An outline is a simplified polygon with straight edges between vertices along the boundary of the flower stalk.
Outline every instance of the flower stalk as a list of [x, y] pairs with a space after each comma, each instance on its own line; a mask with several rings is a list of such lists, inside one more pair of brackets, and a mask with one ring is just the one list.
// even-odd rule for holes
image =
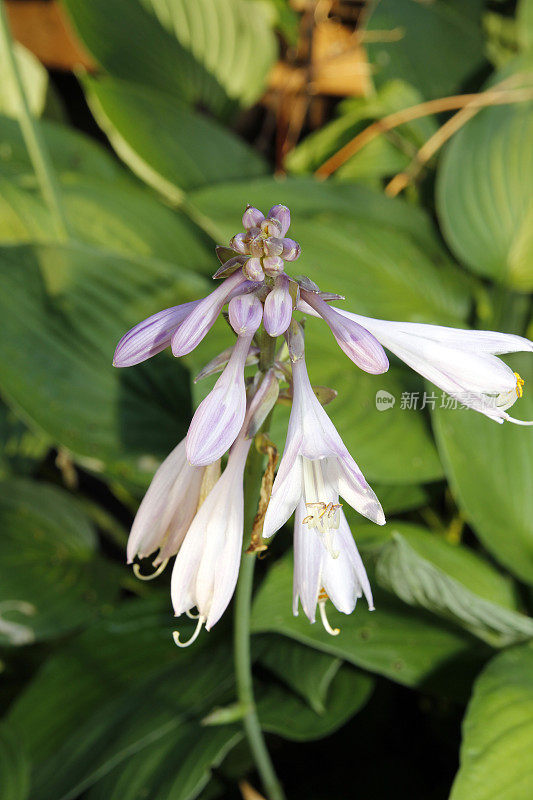
[[[234, 662], [238, 701], [246, 711], [243, 720], [243, 726], [253, 758], [267, 796], [269, 800], [285, 800], [284, 792], [275, 772], [265, 741], [258, 716], [254, 698], [250, 643], [250, 625], [254, 570], [257, 554], [245, 552], [249, 542], [245, 539], [238, 581], [236, 589], [234, 611]], [[244, 479], [244, 531], [251, 531], [257, 509], [263, 472], [264, 454], [256, 446], [252, 444], [246, 465]], [[259, 361], [263, 372], [269, 369], [273, 363], [275, 350], [275, 340], [261, 328], [260, 337], [261, 349]], [[268, 431], [271, 414], [269, 414], [262, 427], [260, 435]]]
[[31, 112], [15, 54], [12, 36], [10, 31], [5, 4], [0, 0], [0, 46], [6, 54], [6, 63], [8, 75], [8, 79], [14, 88], [18, 105], [18, 121], [20, 125], [22, 134], [41, 192], [53, 218], [56, 234], [60, 241], [66, 241], [69, 237], [69, 224], [63, 207], [60, 188], [55, 173], [45, 142]]

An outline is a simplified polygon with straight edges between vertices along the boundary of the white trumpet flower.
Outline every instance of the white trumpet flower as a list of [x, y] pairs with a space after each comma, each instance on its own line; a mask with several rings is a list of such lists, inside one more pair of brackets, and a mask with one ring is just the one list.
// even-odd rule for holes
[[316, 609], [318, 603], [322, 622], [326, 631], [332, 635], [338, 635], [339, 629], [332, 629], [326, 616], [326, 602], [328, 598], [342, 613], [349, 614], [353, 612], [357, 601], [364, 593], [370, 610], [374, 609], [371, 589], [367, 574], [342, 510], [337, 511], [338, 517], [338, 527], [333, 534], [333, 552], [326, 548], [318, 530], [314, 530], [308, 523], [308, 509], [302, 499], [296, 509], [294, 525], [294, 566], [293, 589], [293, 614], [298, 616], [298, 603], [301, 602], [304, 612], [311, 622], [315, 623]]

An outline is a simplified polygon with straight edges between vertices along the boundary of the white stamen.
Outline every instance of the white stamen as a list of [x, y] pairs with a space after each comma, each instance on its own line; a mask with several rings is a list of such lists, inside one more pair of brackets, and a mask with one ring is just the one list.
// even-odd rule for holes
[[337, 636], [340, 632], [339, 628], [332, 629], [329, 622], [327, 618], [325, 606], [326, 602], [325, 600], [319, 600], [319, 607], [321, 619], [323, 626], [327, 633], [333, 636]]
[[173, 631], [173, 638], [175, 643], [178, 647], [183, 648], [187, 647], [191, 645], [195, 642], [199, 635], [202, 627], [206, 619], [204, 616], [200, 615], [194, 632], [190, 639], [185, 642], [180, 642], [180, 635], [178, 631]]
[[157, 568], [153, 573], [145, 575], [141, 573], [140, 569], [140, 565], [136, 563], [133, 566], [133, 571], [135, 576], [140, 580], [144, 581], [148, 581], [152, 580], [157, 577], [163, 572], [166, 567], [168, 563], [169, 559], [165, 559]]
[[192, 620], [198, 620], [200, 616], [200, 612], [196, 613], [197, 614], [194, 613], [189, 609], [185, 611], [187, 617]]

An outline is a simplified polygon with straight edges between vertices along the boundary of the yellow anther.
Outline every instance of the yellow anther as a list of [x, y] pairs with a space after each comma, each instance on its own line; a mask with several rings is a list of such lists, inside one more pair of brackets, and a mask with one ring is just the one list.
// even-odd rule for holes
[[522, 398], [523, 394], [523, 387], [525, 383], [525, 382], [517, 372], [513, 372], [517, 380], [516, 385], [516, 393], [518, 398]]

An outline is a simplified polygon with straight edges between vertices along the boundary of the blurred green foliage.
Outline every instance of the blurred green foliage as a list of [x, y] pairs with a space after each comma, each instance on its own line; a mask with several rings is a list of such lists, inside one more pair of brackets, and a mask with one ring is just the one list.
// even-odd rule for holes
[[[17, 57], [30, 102], [57, 176], [70, 231], [68, 242], [58, 242], [16, 119], [16, 98], [0, 52], [0, 419], [0, 687], [4, 708], [0, 732], [0, 797], [5, 800], [182, 800], [239, 797], [235, 783], [253, 770], [238, 721], [231, 659], [229, 614], [188, 652], [174, 649], [167, 575], [148, 585], [135, 582], [123, 560], [126, 530], [157, 464], [185, 433], [194, 405], [208, 389], [190, 382], [203, 363], [232, 341], [222, 321], [196, 351], [178, 363], [167, 352], [131, 370], [111, 368], [115, 342], [137, 321], [161, 309], [205, 295], [215, 263], [214, 244], [228, 242], [248, 201], [261, 208], [287, 203], [303, 253], [297, 268], [328, 290], [346, 295], [346, 308], [383, 318], [530, 333], [533, 278], [533, 101], [523, 100], [478, 110], [429, 162], [404, 199], [387, 197], [383, 189], [448, 118], [440, 113], [405, 123], [358, 151], [326, 182], [314, 179], [312, 172], [373, 121], [422, 101], [502, 84], [515, 92], [532, 86], [533, 1], [484, 5], [482, 0], [380, 0], [367, 22], [373, 93], [344, 100], [320, 129], [305, 134], [286, 160], [287, 177], [279, 178], [242, 118], [260, 97], [280, 46], [295, 47], [300, 16], [282, 0], [62, 0], [63, 8], [99, 68], [95, 75], [79, 75], [79, 88], [108, 143], [75, 129], [44, 67], [18, 45]], [[373, 580], [377, 611], [330, 616], [343, 633], [334, 639], [302, 616], [293, 618], [290, 531], [280, 532], [260, 570], [253, 611], [253, 649], [260, 720], [278, 751], [291, 798], [322, 798], [333, 769], [352, 798], [360, 780], [371, 799], [415, 797], [407, 773], [419, 775], [439, 739], [435, 730], [464, 714], [463, 741], [456, 724], [450, 739], [451, 759], [421, 796], [428, 800], [528, 800], [532, 795], [533, 693], [530, 607], [533, 578], [533, 432], [493, 422], [470, 410], [402, 410], [400, 395], [433, 389], [397, 361], [379, 379], [356, 370], [312, 318], [306, 323], [311, 378], [340, 392], [328, 410], [389, 515], [382, 530], [351, 516], [352, 529]], [[411, 750], [402, 774], [382, 768], [382, 741], [391, 730], [401, 739], [407, 721], [428, 706], [432, 737]], [[533, 418], [533, 371], [526, 355], [508, 359], [527, 382], [516, 416]], [[320, 738], [325, 759], [313, 758], [307, 783], [290, 784], [295, 763]], [[288, 409], [277, 408], [271, 436], [282, 448]], [[398, 402], [386, 412], [376, 409], [376, 390], [388, 391]], [[369, 727], [371, 759], [358, 760], [366, 733], [360, 719]], [[410, 697], [407, 714], [397, 698]]]

